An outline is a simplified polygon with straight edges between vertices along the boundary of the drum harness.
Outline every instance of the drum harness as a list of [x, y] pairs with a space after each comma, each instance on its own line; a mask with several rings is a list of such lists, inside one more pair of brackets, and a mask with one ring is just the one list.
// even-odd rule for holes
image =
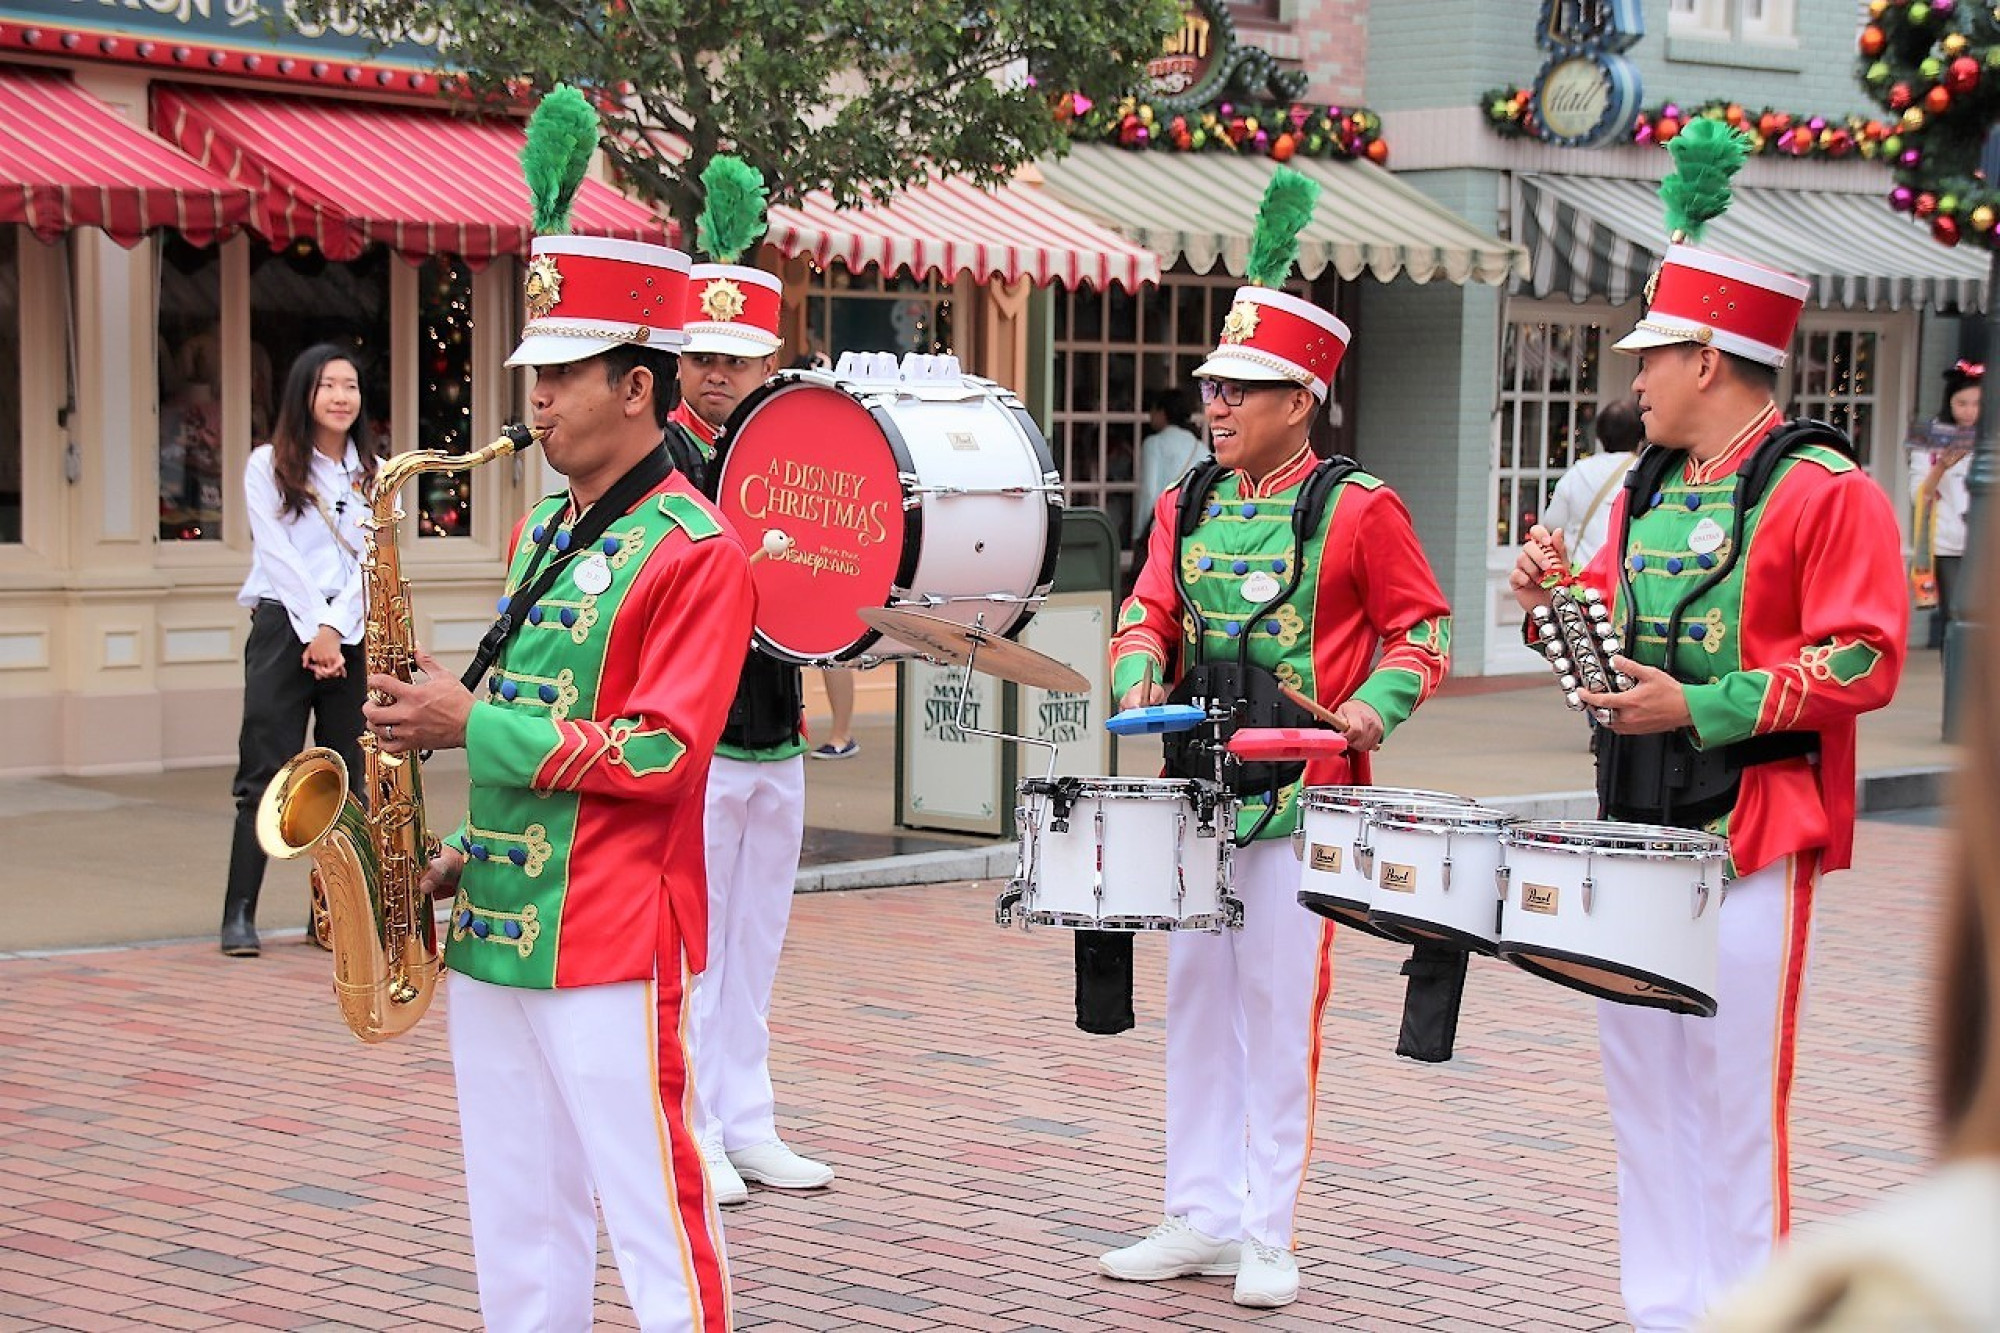
[[[1689, 729], [1625, 736], [1602, 727], [1593, 733], [1599, 799], [1607, 819], [1698, 829], [1729, 812], [1735, 804], [1742, 771], [1751, 766], [1819, 754], [1820, 733], [1808, 730], [1774, 732], [1719, 746], [1697, 749]], [[1819, 420], [1801, 420], [1781, 425], [1755, 449], [1738, 474], [1728, 553], [1715, 569], [1678, 600], [1667, 620], [1665, 669], [1673, 675], [1673, 659], [1687, 609], [1722, 583], [1733, 571], [1742, 554], [1748, 515], [1762, 503], [1779, 463], [1808, 445], [1825, 445], [1853, 460], [1854, 446], [1840, 429]], [[1650, 444], [1628, 472], [1626, 517], [1617, 545], [1622, 553], [1634, 522], [1651, 509], [1667, 477], [1684, 462], [1685, 452]], [[1619, 589], [1627, 610], [1624, 653], [1633, 658], [1638, 627], [1629, 560], [1619, 559]]]
[[[1303, 576], [1305, 547], [1321, 523], [1337, 487], [1360, 468], [1354, 459], [1337, 455], [1321, 461], [1304, 481], [1291, 515], [1293, 550], [1284, 586], [1244, 618], [1245, 631], [1238, 635], [1235, 662], [1192, 662], [1170, 697], [1176, 703], [1202, 698], [1211, 709], [1211, 725], [1163, 737], [1167, 772], [1189, 780], [1211, 775], [1238, 794], [1267, 793], [1266, 809], [1249, 831], [1233, 840], [1239, 848], [1250, 845], [1278, 812], [1282, 788], [1303, 775], [1303, 762], [1238, 762], [1221, 748], [1231, 734], [1243, 726], [1315, 726], [1318, 720], [1284, 697], [1274, 672], [1248, 662], [1251, 628], [1295, 593]], [[1176, 552], [1198, 526], [1210, 493], [1228, 471], [1211, 456], [1198, 463], [1181, 482], [1176, 519]], [[1207, 619], [1187, 593], [1185, 581], [1175, 576], [1175, 587], [1184, 612], [1194, 621], [1197, 654], [1206, 637]], [[1215, 700], [1228, 700], [1234, 705], [1225, 717], [1213, 712]], [[1237, 765], [1233, 776], [1223, 779], [1225, 763]]]

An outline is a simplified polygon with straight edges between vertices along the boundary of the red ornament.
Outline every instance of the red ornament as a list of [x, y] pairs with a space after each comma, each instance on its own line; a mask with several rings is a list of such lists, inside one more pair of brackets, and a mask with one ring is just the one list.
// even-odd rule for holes
[[1980, 62], [1972, 56], [1962, 55], [1952, 60], [1947, 68], [1944, 85], [1954, 94], [1963, 96], [1972, 92], [1978, 87], [1980, 73]]
[[1389, 149], [1386, 141], [1379, 139], [1368, 142], [1365, 152], [1368, 159], [1378, 165], [1386, 165], [1389, 155]]
[[1951, 93], [1941, 85], [1929, 89], [1924, 98], [1924, 107], [1931, 115], [1944, 115], [1951, 107]]
[[1886, 44], [1886, 37], [1881, 28], [1871, 24], [1862, 30], [1859, 37], [1859, 49], [1862, 55], [1872, 59], [1880, 55]]
[[1663, 144], [1669, 141], [1677, 135], [1681, 127], [1681, 123], [1677, 119], [1663, 115], [1654, 123], [1654, 135], [1656, 140]]
[[1901, 111], [1913, 103], [1915, 96], [1908, 83], [1899, 82], [1891, 86], [1888, 97], [1888, 104], [1892, 110]]
[[1914, 211], [1917, 217], [1928, 218], [1935, 214], [1937, 206], [1937, 196], [1931, 192], [1922, 192], [1917, 195], [1914, 204]]
[[1933, 238], [1943, 245], [1956, 246], [1961, 238], [1961, 229], [1956, 219], [1949, 215], [1939, 215], [1933, 220], [1931, 229]]
[[1296, 145], [1293, 137], [1289, 132], [1278, 136], [1272, 143], [1270, 149], [1270, 156], [1277, 161], [1282, 162], [1289, 161], [1295, 153]]

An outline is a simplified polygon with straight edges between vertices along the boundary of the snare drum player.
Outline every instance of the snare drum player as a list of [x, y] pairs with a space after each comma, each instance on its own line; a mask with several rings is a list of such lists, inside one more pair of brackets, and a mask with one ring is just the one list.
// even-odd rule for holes
[[[1350, 755], [1313, 761], [1303, 778], [1316, 784], [1367, 781], [1368, 756], [1443, 680], [1448, 666], [1449, 611], [1400, 500], [1373, 475], [1315, 457], [1307, 436], [1350, 338], [1347, 326], [1327, 312], [1280, 291], [1316, 190], [1281, 168], [1261, 211], [1248, 286], [1239, 289], [1214, 351], [1197, 370], [1217, 467], [1198, 467], [1155, 506], [1147, 559], [1112, 644], [1114, 687], [1122, 709], [1162, 703], [1172, 691], [1271, 699], [1286, 685], [1339, 714]], [[1232, 888], [1245, 907], [1242, 930], [1173, 933], [1168, 968], [1165, 1220], [1144, 1239], [1101, 1257], [1104, 1272], [1131, 1282], [1235, 1274], [1234, 1300], [1243, 1306], [1282, 1307], [1298, 1294], [1292, 1218], [1310, 1154], [1322, 1011], [1330, 994], [1332, 925], [1297, 903], [1301, 867], [1290, 845], [1301, 783], [1295, 766], [1273, 802], [1268, 789], [1244, 797]]]
[[[696, 1115], [702, 1150], [719, 1204], [746, 1203], [748, 1182], [794, 1191], [824, 1188], [835, 1178], [831, 1166], [795, 1154], [777, 1135], [769, 1060], [769, 1010], [799, 863], [805, 820], [803, 701], [800, 668], [754, 650], [745, 636], [746, 657], [708, 781], [705, 831], [708, 883], [708, 966], [691, 995], [688, 1035], [695, 1073]], [[724, 262], [694, 265], [690, 277], [675, 424], [701, 452], [705, 474], [721, 429], [740, 403], [772, 374], [778, 349], [781, 282], [762, 270]], [[757, 170], [732, 157], [717, 156], [702, 175], [707, 195], [697, 234], [709, 254], [733, 262], [764, 229], [764, 185]]]
[[[467, 821], [431, 862], [422, 887], [452, 897], [445, 984], [483, 1326], [521, 1333], [590, 1326], [597, 1275], [597, 1205], [639, 1327], [658, 1330], [724, 1329], [731, 1318], [722, 1236], [682, 1097], [660, 1093], [687, 1080], [677, 1026], [682, 992], [706, 951], [701, 819], [708, 764], [723, 722], [734, 667], [713, 645], [748, 639], [752, 590], [745, 552], [719, 513], [673, 470], [663, 444], [689, 259], [680, 252], [640, 242], [544, 234], [532, 243], [524, 334], [507, 364], [535, 369], [530, 401], [548, 462], [569, 484], [539, 502], [514, 535], [503, 611], [473, 663], [478, 697], [419, 650], [420, 681], [373, 674], [364, 716], [385, 754], [463, 747], [470, 780]], [[583, 123], [555, 149], [567, 161], [574, 142], [594, 143], [595, 112], [570, 92]]]
[[[1854, 820], [1856, 715], [1890, 701], [1904, 660], [1908, 612], [1898, 529], [1888, 500], [1831, 426], [1786, 423], [1774, 400], [1809, 283], [1678, 242], [1668, 249], [1641, 321], [1616, 347], [1639, 358], [1634, 384], [1649, 441], [1613, 511], [1611, 537], [1585, 574], [1612, 601], [1627, 655], [1612, 659], [1634, 688], [1582, 697], [1610, 719], [1598, 742], [1599, 794], [1608, 818], [1705, 830], [1728, 838], [1731, 881], [1721, 909], [1717, 1012], [1712, 1019], [1601, 1001], [1599, 1027], [1606, 1090], [1617, 1143], [1623, 1297], [1642, 1331], [1687, 1329], [1732, 1282], [1757, 1269], [1789, 1228], [1788, 1110], [1816, 887], [1820, 873], [1849, 865]], [[1563, 534], [1534, 527], [1510, 580], [1524, 610], [1546, 602], [1544, 572], [1567, 569]], [[1731, 151], [1720, 123], [1703, 121], [1677, 165]], [[1663, 185], [1677, 239], [1698, 229], [1719, 207], [1681, 211]]]

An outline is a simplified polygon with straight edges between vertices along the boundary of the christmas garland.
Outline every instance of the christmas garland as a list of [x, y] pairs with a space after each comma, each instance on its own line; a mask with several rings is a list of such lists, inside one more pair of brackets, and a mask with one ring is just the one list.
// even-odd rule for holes
[[[1752, 154], [1824, 159], [1888, 157], [1885, 145], [1898, 128], [1892, 123], [1855, 116], [1833, 117], [1792, 113], [1769, 108], [1753, 110], [1738, 102], [1717, 100], [1685, 107], [1671, 101], [1638, 112], [1631, 134], [1632, 144], [1645, 145], [1669, 142], [1694, 118], [1719, 120], [1748, 134]], [[1504, 138], [1534, 137], [1533, 90], [1523, 87], [1494, 88], [1482, 95], [1481, 105], [1489, 129]]]
[[1172, 114], [1136, 97], [1102, 105], [1082, 94], [1070, 93], [1057, 98], [1053, 112], [1075, 141], [1111, 143], [1131, 150], [1210, 151], [1269, 157], [1282, 162], [1301, 155], [1314, 158], [1364, 158], [1380, 165], [1388, 160], [1388, 145], [1380, 138], [1381, 120], [1372, 110], [1334, 105], [1222, 103], [1203, 110]]
[[1896, 183], [1888, 199], [1893, 208], [1928, 221], [1933, 239], [1952, 247], [1968, 236], [1990, 248], [1999, 248], [2000, 193], [1979, 172], [1980, 155], [1988, 132], [2000, 118], [2000, 18], [1983, 3], [1958, 3], [1953, 0], [1874, 0], [1858, 40], [1857, 74], [1870, 95], [1899, 118], [1882, 154], [1891, 162]]

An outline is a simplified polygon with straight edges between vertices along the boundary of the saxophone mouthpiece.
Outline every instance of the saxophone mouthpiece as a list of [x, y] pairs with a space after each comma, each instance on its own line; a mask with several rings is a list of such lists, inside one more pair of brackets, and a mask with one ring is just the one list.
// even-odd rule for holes
[[544, 432], [520, 423], [514, 423], [503, 428], [502, 439], [507, 443], [509, 452], [520, 452], [530, 448], [542, 438]]

